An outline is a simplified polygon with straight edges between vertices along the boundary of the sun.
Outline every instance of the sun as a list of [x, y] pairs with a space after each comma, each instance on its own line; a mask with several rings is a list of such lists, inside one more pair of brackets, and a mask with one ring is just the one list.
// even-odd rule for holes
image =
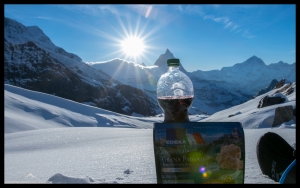
[[121, 47], [124, 54], [125, 52], [126, 56], [133, 57], [135, 58], [141, 56], [145, 49], [145, 47], [143, 39], [136, 36], [128, 36], [128, 37], [124, 39], [121, 43]]
[[143, 16], [137, 16], [137, 20], [126, 17], [117, 16], [118, 21], [115, 25], [111, 25], [111, 29], [108, 33], [98, 30], [97, 31], [100, 36], [110, 40], [113, 42], [108, 41], [108, 49], [111, 49], [113, 51], [106, 56], [108, 57], [119, 58], [128, 62], [133, 63], [144, 65], [148, 62], [151, 62], [150, 57], [157, 56], [152, 52], [158, 50], [159, 46], [153, 44], [154, 38], [161, 37], [157, 33], [161, 27], [151, 27], [149, 30], [148, 20]]

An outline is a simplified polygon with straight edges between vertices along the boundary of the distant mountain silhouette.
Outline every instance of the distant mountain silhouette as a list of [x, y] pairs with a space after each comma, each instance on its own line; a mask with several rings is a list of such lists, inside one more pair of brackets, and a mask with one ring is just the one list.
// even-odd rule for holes
[[224, 81], [231, 84], [240, 89], [247, 92], [252, 95], [254, 95], [260, 90], [268, 86], [273, 79], [280, 80], [284, 78], [293, 83], [296, 79], [296, 68], [295, 63], [291, 64], [284, 63], [280, 61], [280, 62], [268, 65], [265, 64], [261, 59], [256, 56], [253, 56], [241, 63], [238, 63], [230, 67], [223, 67], [221, 70], [205, 71], [198, 70], [191, 73], [192, 76], [208, 80]]

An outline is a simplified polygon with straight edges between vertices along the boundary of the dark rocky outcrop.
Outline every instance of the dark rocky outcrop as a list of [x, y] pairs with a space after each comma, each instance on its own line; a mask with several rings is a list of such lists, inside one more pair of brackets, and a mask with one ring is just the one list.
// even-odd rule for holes
[[254, 97], [254, 98], [258, 96], [266, 93], [270, 91], [277, 85], [278, 81], [279, 80], [273, 79], [269, 85], [269, 86], [263, 89], [262, 89], [259, 91], [257, 93]]
[[[294, 90], [295, 89], [291, 88], [292, 83], [286, 80], [287, 79], [282, 79], [279, 81], [278, 81], [275, 79], [273, 79], [269, 85], [269, 86], [265, 88], [260, 90], [261, 91], [258, 91], [256, 95], [251, 98], [254, 98], [258, 96], [266, 93], [274, 89], [279, 89], [274, 93], [279, 93], [284, 91], [286, 90], [286, 94], [284, 95], [288, 95], [291, 94]], [[285, 85], [285, 87], [281, 88], [281, 87]], [[288, 87], [289, 89], [288, 91], [287, 89]]]
[[[289, 94], [293, 92], [293, 88], [291, 88], [291, 83], [287, 83], [286, 85], [282, 87], [281, 85], [280, 89], [276, 90], [275, 94], [276, 93], [284, 93], [282, 94], [286, 93], [285, 95], [289, 95], [287, 93], [289, 93]], [[287, 90], [290, 89], [290, 91]]]
[[278, 104], [285, 102], [286, 99], [278, 96], [276, 97], [270, 97], [267, 95], [260, 100], [258, 105], [257, 108], [262, 108], [264, 107], [273, 105]]
[[289, 95], [294, 92], [294, 89], [291, 87], [286, 90], [286, 95]]
[[283, 79], [281, 80], [277, 83], [276, 84], [274, 88], [275, 89], [282, 87], [285, 83], [286, 79]]
[[292, 106], [290, 105], [288, 106], [277, 107], [275, 110], [275, 114], [273, 122], [272, 127], [275, 127], [285, 122], [287, 122], [293, 119], [294, 119], [294, 114], [293, 116], [294, 111]]

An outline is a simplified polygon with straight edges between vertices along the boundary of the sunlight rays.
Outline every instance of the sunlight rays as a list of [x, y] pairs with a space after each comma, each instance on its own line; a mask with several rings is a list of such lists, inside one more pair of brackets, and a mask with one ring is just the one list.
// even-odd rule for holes
[[[121, 76], [127, 75], [129, 77], [134, 77], [138, 79], [136, 81], [142, 88], [144, 83], [155, 86], [156, 84], [152, 71], [138, 67], [127, 66], [127, 63], [134, 62], [132, 63], [140, 64], [150, 62], [152, 65], [156, 62], [151, 62], [150, 57], [158, 55], [155, 51], [161, 48], [159, 45], [150, 45], [153, 41], [162, 35], [156, 33], [160, 28], [161, 30], [161, 25], [155, 25], [155, 27], [151, 26], [151, 19], [147, 18], [151, 12], [151, 9], [148, 10], [148, 16], [146, 17], [142, 15], [132, 16], [125, 14], [116, 14], [116, 22], [107, 22], [106, 27], [110, 28], [110, 32], [106, 32], [99, 28], [90, 28], [87, 30], [100, 37], [108, 39], [105, 44], [102, 43], [98, 45], [106, 45], [112, 47], [114, 50], [107, 54], [107, 56], [114, 56], [122, 61], [118, 63], [118, 65], [114, 67], [112, 78], [117, 78]], [[125, 71], [126, 67], [130, 67], [130, 70], [126, 70]]]
[[[119, 59], [123, 59], [123, 63], [120, 63], [118, 67], [114, 71], [113, 78], [119, 75], [129, 74], [133, 74], [138, 80], [143, 81], [148, 80], [149, 84], [153, 84], [153, 76], [144, 70], [142, 73], [138, 67], [134, 67], [134, 70], [124, 70], [126, 66], [125, 67], [126, 60], [128, 63], [131, 61], [138, 64], [144, 63], [143, 59], [150, 61], [150, 59], [146, 56], [150, 54], [156, 55], [152, 50], [160, 47], [158, 47], [149, 45], [153, 39], [154, 38], [159, 37], [154, 35], [159, 28], [159, 26], [153, 27], [149, 30], [148, 28], [149, 20], [144, 21], [142, 25], [141, 16], [137, 17], [134, 23], [132, 18], [128, 17], [123, 21], [120, 16], [116, 16], [119, 23], [118, 28], [114, 27], [110, 25], [114, 32], [117, 33], [117, 36], [111, 34], [105, 33], [100, 33], [107, 37], [113, 41], [110, 45], [115, 46], [116, 50], [109, 54], [119, 56]], [[152, 62], [153, 64], [156, 62]]]

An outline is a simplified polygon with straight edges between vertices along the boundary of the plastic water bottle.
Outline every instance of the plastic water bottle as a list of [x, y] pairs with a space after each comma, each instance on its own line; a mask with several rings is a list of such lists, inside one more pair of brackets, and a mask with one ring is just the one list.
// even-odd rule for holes
[[160, 107], [164, 112], [164, 123], [188, 122], [190, 121], [188, 115], [188, 110], [192, 104], [194, 97], [194, 91], [193, 84], [189, 77], [186, 74], [179, 70], [180, 64], [180, 60], [175, 58], [173, 59], [168, 59], [167, 62], [168, 67], [168, 71], [162, 75], [158, 81], [157, 86], [157, 97], [158, 103]]

